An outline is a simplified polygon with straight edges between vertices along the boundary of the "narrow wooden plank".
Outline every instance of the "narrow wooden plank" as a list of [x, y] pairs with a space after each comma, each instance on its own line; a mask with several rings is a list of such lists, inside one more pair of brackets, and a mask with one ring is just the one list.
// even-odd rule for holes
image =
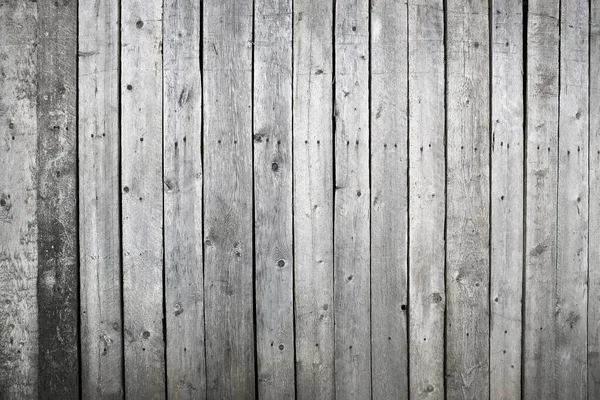
[[36, 213], [36, 144], [38, 140], [36, 110], [37, 91], [36, 82], [37, 55], [36, 51], [37, 31], [37, 4], [23, 0], [13, 0], [0, 3], [0, 128], [0, 305], [0, 394], [0, 398], [8, 400], [38, 398], [37, 383], [38, 344], [37, 287], [38, 243]]
[[557, 274], [557, 290], [555, 321], [556, 327], [556, 360], [557, 370], [556, 382], [557, 388], [556, 397], [564, 399], [587, 399], [587, 291], [588, 269], [588, 192], [589, 140], [588, 98], [589, 80], [588, 76], [589, 24], [589, 4], [587, 0], [562, 0], [561, 4], [560, 19], [560, 62], [558, 199]]
[[517, 399], [521, 397], [522, 286], [523, 268], [523, 214], [524, 210], [523, 197], [524, 118], [523, 55], [523, 5], [521, 0], [493, 0], [491, 11], [491, 43], [492, 73], [491, 104], [492, 108], [491, 205], [490, 316], [490, 394], [493, 399]]
[[406, 306], [408, 293], [407, 274], [408, 199], [407, 194], [407, 145], [408, 127], [407, 123], [408, 91], [407, 7], [405, 3], [391, 0], [376, 0], [371, 3], [370, 25], [371, 33], [371, 112], [370, 116], [371, 136], [371, 286], [376, 289], [371, 292], [371, 325], [372, 383], [372, 397], [376, 399], [408, 399], [408, 347]]
[[119, 181], [120, 177], [119, 62], [119, 2], [113, 0], [89, 1], [79, 2], [78, 16], [80, 25], [87, 28], [78, 32], [78, 103], [79, 171], [80, 287], [81, 305], [80, 313], [81, 327], [81, 376], [82, 396], [88, 399], [119, 398], [123, 397], [123, 364], [121, 300], [121, 254]]
[[292, 202], [292, 0], [255, 0], [254, 5], [254, 106], [253, 111], [254, 137], [254, 206], [256, 282], [256, 315], [258, 394], [263, 399], [295, 399], [294, 364], [293, 270]]
[[167, 383], [168, 399], [197, 399], [206, 397], [206, 375], [204, 333], [202, 185], [202, 94], [200, 58], [201, 0], [166, 0], [164, 4], [163, 97], [164, 201], [164, 218], [165, 274]]
[[165, 374], [163, 316], [163, 246], [162, 95], [162, 0], [121, 0], [121, 62], [122, 186], [123, 286], [125, 344], [125, 395], [130, 398], [160, 399], [165, 397]]
[[333, 120], [332, 116], [333, 96], [333, 2], [305, 0], [295, 0], [293, 4], [294, 19], [293, 36], [294, 60], [293, 95], [293, 128], [294, 226], [296, 362], [296, 391], [298, 399], [335, 399], [334, 376], [333, 266]]
[[410, 398], [415, 399], [444, 399], [444, 326], [446, 294], [445, 289], [445, 245], [444, 241], [445, 215], [445, 94], [444, 4], [443, 0], [408, 1], [409, 21], [409, 185], [410, 198], [409, 211], [409, 242], [409, 310]]
[[255, 374], [253, 308], [253, 222], [252, 151], [252, 50], [253, 2], [249, 0], [236, 0], [229, 2], [218, 0], [206, 0], [203, 5], [203, 75], [204, 105], [203, 112], [204, 172], [205, 316], [207, 379], [207, 398], [253, 399], [255, 395]]
[[489, 221], [490, 214], [489, 152], [489, 101], [489, 55], [488, 2], [484, 0], [447, 0], [447, 122], [447, 246], [446, 250], [447, 270], [447, 337], [446, 348], [447, 394], [448, 398], [483, 399], [489, 398]]
[[367, 2], [356, 2], [352, 0], [337, 0], [335, 6], [334, 46], [335, 96], [335, 156], [334, 243], [334, 299], [335, 321], [335, 376], [336, 398], [369, 398], [371, 394], [371, 362], [370, 311], [370, 189], [369, 174], [370, 152], [369, 139], [369, 6]]
[[73, 1], [56, 2], [49, 0], [40, 0], [38, 4], [37, 91], [37, 126], [38, 132], [37, 153], [38, 173], [37, 177], [38, 263], [38, 316], [39, 354], [38, 370], [39, 380], [39, 394], [46, 398], [75, 399], [79, 397], [78, 327], [78, 284], [77, 165], [76, 87], [77, 81], [77, 3]]
[[555, 334], [554, 323], [556, 287], [556, 252], [557, 192], [558, 108], [559, 0], [530, 0], [527, 21], [527, 73], [526, 82], [527, 104], [526, 123], [527, 143], [526, 166], [526, 233], [525, 284], [523, 337], [523, 380], [522, 384], [523, 398], [555, 398], [555, 374], [557, 366], [554, 358]]

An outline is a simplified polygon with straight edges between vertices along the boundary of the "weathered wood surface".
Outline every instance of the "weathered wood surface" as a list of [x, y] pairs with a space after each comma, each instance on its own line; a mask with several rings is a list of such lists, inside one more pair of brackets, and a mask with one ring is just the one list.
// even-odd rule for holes
[[121, 294], [121, 273], [120, 165], [119, 73], [119, 1], [104, 0], [100, 2], [86, 1], [79, 2], [79, 23], [87, 27], [86, 32], [78, 31], [78, 97], [87, 100], [78, 102], [79, 180], [80, 275], [81, 367], [81, 395], [87, 399], [121, 398], [123, 394], [123, 332]]

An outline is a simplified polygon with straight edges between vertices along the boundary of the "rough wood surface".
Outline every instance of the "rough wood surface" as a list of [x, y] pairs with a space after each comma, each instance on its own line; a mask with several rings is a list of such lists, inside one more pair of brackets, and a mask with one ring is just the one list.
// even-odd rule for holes
[[332, 106], [333, 102], [333, 61], [332, 44], [333, 2], [305, 0], [295, 0], [293, 4], [294, 20], [293, 133], [294, 241], [294, 264], [296, 356], [296, 391], [298, 399], [335, 399], [334, 376], [333, 262], [333, 162], [332, 158], [333, 140]]
[[207, 376], [207, 398], [253, 399], [255, 395], [255, 347], [253, 313], [253, 207], [252, 126], [252, 53], [253, 2], [249, 0], [236, 0], [229, 2], [218, 0], [206, 0], [203, 5], [203, 75], [204, 115], [203, 122], [204, 170], [205, 320]]
[[121, 5], [121, 63], [122, 191], [123, 277], [125, 370], [125, 394], [127, 398], [161, 399], [165, 397], [165, 358], [163, 323], [163, 181], [162, 160], [163, 156], [162, 115], [162, 0], [122, 0]]
[[200, 399], [206, 397], [206, 374], [204, 336], [204, 322], [202, 186], [202, 93], [200, 60], [201, 0], [169, 0], [164, 2], [163, 96], [164, 204], [165, 285], [167, 394], [169, 399]]
[[372, 371], [372, 397], [376, 399], [408, 399], [408, 359], [407, 314], [406, 307], [408, 294], [407, 279], [408, 198], [407, 193], [407, 139], [408, 133], [407, 116], [408, 98], [407, 7], [405, 3], [391, 0], [377, 0], [371, 2], [370, 36], [371, 42], [370, 94], [371, 160], [371, 286], [376, 289], [371, 292], [371, 349]]
[[410, 397], [416, 399], [444, 399], [444, 325], [446, 296], [445, 291], [445, 131], [444, 96], [445, 90], [444, 5], [442, 0], [430, 0], [423, 3], [409, 1], [408, 5], [409, 37], [409, 158], [409, 242], [409, 315]]

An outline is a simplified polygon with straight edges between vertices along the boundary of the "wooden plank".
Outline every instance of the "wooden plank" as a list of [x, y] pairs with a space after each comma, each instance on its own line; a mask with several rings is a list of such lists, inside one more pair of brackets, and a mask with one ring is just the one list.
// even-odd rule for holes
[[332, 157], [333, 143], [333, 51], [333, 2], [304, 0], [295, 0], [293, 6], [294, 17], [293, 38], [294, 59], [293, 96], [293, 127], [294, 229], [296, 353], [296, 391], [298, 399], [335, 399], [334, 376], [333, 264], [333, 161]]
[[202, 91], [200, 57], [201, 5], [200, 0], [169, 0], [164, 2], [163, 96], [164, 201], [165, 290], [166, 312], [166, 362], [168, 399], [197, 399], [206, 397], [206, 374], [204, 336], [202, 185]]
[[125, 396], [132, 398], [160, 399], [165, 397], [165, 372], [163, 318], [163, 246], [162, 95], [162, 1], [122, 0], [121, 5], [121, 47], [122, 183], [123, 287], [125, 343]]
[[123, 396], [123, 368], [121, 282], [120, 192], [119, 183], [120, 178], [119, 61], [119, 27], [118, 23], [119, 3], [113, 0], [103, 0], [99, 2], [83, 1], [79, 3], [78, 17], [80, 26], [86, 26], [85, 31], [80, 30], [78, 36], [78, 97], [83, 100], [78, 102], [79, 172], [80, 285], [81, 307], [80, 314], [81, 328], [81, 376], [82, 396], [88, 399], [119, 398]]
[[391, 0], [379, 0], [371, 2], [370, 26], [371, 54], [371, 111], [370, 115], [371, 137], [371, 286], [376, 289], [371, 292], [371, 349], [372, 372], [372, 397], [376, 399], [399, 399], [408, 398], [408, 347], [406, 306], [408, 293], [407, 274], [408, 199], [407, 194], [407, 145], [408, 129], [407, 120], [408, 96], [407, 8], [405, 3]]
[[490, 396], [495, 399], [516, 399], [521, 397], [522, 288], [523, 266], [523, 213], [524, 209], [523, 198], [524, 127], [523, 46], [523, 5], [521, 0], [494, 0], [491, 6], [491, 49], [492, 65], [491, 112], [492, 124], [491, 183], [491, 208], [490, 323]]
[[292, 192], [292, 0], [256, 0], [254, 4], [254, 106], [253, 111], [254, 139], [254, 204], [256, 281], [256, 315], [258, 394], [261, 399], [295, 399], [294, 366], [293, 268]]
[[38, 356], [39, 394], [45, 398], [75, 399], [79, 397], [78, 326], [78, 255], [77, 202], [77, 128], [76, 124], [77, 46], [77, 2], [38, 1], [37, 94], [37, 127], [38, 131], [37, 154], [38, 173], [37, 178], [38, 264], [37, 298], [38, 302], [38, 329], [39, 341]]
[[554, 323], [556, 287], [556, 245], [557, 193], [558, 107], [559, 1], [530, 0], [527, 18], [527, 71], [526, 82], [527, 104], [526, 123], [527, 143], [526, 166], [526, 206], [525, 283], [523, 338], [523, 376], [522, 389], [524, 398], [555, 398], [555, 376], [556, 366], [554, 356], [555, 334]]
[[204, 111], [203, 126], [204, 162], [205, 324], [207, 372], [207, 398], [255, 398], [254, 326], [253, 321], [253, 229], [252, 144], [252, 52], [253, 2], [249, 0], [236, 0], [229, 2], [218, 0], [206, 0], [203, 5], [203, 30]]
[[36, 46], [37, 36], [37, 4], [23, 0], [12, 0], [0, 4], [0, 124], [0, 302], [0, 392], [0, 398], [8, 400], [38, 398], [37, 383], [38, 344], [37, 285], [38, 245], [36, 211], [36, 144], [38, 140], [36, 110], [37, 90], [36, 86], [37, 62]]
[[588, 58], [589, 42], [589, 4], [587, 0], [561, 1], [560, 27], [559, 153], [557, 251], [557, 290], [555, 321], [556, 352], [555, 365], [560, 366], [556, 371], [557, 398], [587, 399], [587, 291], [588, 269], [588, 177], [589, 155], [588, 141], [589, 137], [588, 100], [589, 78]]
[[446, 294], [445, 289], [445, 152], [445, 118], [444, 3], [440, 0], [408, 2], [409, 22], [409, 141], [409, 189], [410, 193], [409, 216], [409, 261], [409, 311], [410, 397], [414, 399], [444, 399], [444, 326]]
[[337, 0], [335, 6], [334, 46], [335, 100], [335, 154], [334, 245], [334, 299], [335, 321], [335, 374], [336, 398], [369, 398], [371, 394], [371, 342], [369, 321], [370, 317], [370, 193], [369, 174], [370, 152], [369, 139], [369, 8], [367, 2], [357, 3], [351, 0]]
[[489, 134], [489, 59], [488, 2], [483, 0], [448, 0], [447, 5], [447, 122], [447, 245], [446, 249], [447, 329], [446, 354], [447, 392], [448, 398], [489, 399], [489, 221], [490, 212], [489, 157], [490, 153]]

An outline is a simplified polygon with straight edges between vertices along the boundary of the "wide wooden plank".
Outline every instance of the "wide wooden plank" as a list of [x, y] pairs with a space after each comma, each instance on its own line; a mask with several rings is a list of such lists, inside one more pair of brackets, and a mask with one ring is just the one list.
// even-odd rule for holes
[[38, 329], [39, 341], [38, 356], [39, 394], [45, 398], [75, 399], [79, 397], [78, 324], [78, 249], [77, 184], [77, 128], [76, 124], [77, 80], [77, 3], [73, 1], [56, 2], [49, 0], [40, 0], [38, 4], [37, 85], [37, 127], [38, 131], [37, 162], [38, 282]]
[[332, 51], [333, 35], [333, 1], [295, 0], [293, 4], [294, 19], [293, 34], [294, 63], [293, 92], [293, 116], [294, 242], [294, 264], [296, 356], [296, 391], [298, 399], [335, 399], [334, 378], [333, 264], [333, 119], [332, 115], [333, 95], [333, 55]]
[[160, 399], [165, 397], [165, 373], [163, 317], [163, 244], [162, 97], [162, 0], [122, 0], [121, 5], [121, 57], [122, 196], [123, 278], [125, 370], [125, 396], [131, 398]]
[[589, 41], [589, 2], [585, 0], [562, 0], [560, 14], [560, 50], [559, 135], [557, 255], [557, 292], [555, 317], [556, 357], [557, 372], [556, 381], [557, 388], [556, 397], [563, 399], [587, 399], [587, 291], [588, 269], [588, 177], [589, 155], [588, 140], [589, 136], [588, 101], [589, 77], [588, 59]]
[[251, 399], [255, 397], [255, 359], [253, 313], [253, 230], [252, 127], [252, 50], [253, 2], [249, 0], [236, 0], [229, 2], [218, 0], [206, 0], [203, 5], [203, 79], [204, 113], [203, 123], [204, 173], [205, 317], [207, 376], [207, 398], [222, 398]]
[[371, 394], [371, 361], [370, 308], [370, 198], [369, 165], [370, 161], [369, 128], [369, 6], [366, 2], [356, 2], [352, 0], [337, 0], [335, 6], [334, 25], [335, 122], [335, 137], [334, 262], [335, 357], [335, 376], [336, 398], [368, 398]]
[[556, 365], [554, 355], [555, 338], [554, 317], [556, 310], [556, 254], [557, 192], [558, 108], [559, 4], [559, 0], [530, 0], [527, 18], [527, 53], [526, 100], [527, 104], [526, 121], [527, 147], [526, 152], [526, 221], [524, 319], [523, 328], [523, 376], [522, 389], [524, 398], [554, 398]]
[[256, 282], [256, 335], [258, 378], [258, 396], [263, 399], [295, 399], [294, 366], [293, 268], [292, 204], [292, 0], [255, 0], [254, 5], [254, 98], [253, 118], [254, 134], [254, 205]]
[[38, 356], [37, 276], [38, 246], [36, 211], [36, 144], [38, 139], [36, 111], [37, 89], [36, 85], [37, 63], [36, 45], [37, 37], [37, 4], [24, 0], [13, 0], [0, 3], [0, 144], [0, 239], [0, 398], [8, 400], [38, 398], [37, 384], [38, 380], [37, 370]]
[[446, 253], [447, 323], [446, 360], [447, 392], [448, 398], [481, 399], [489, 398], [489, 222], [490, 211], [489, 158], [490, 152], [489, 133], [489, 74], [489, 47], [488, 2], [483, 0], [447, 0], [447, 8], [447, 136], [447, 231]]
[[409, 313], [410, 397], [414, 399], [444, 399], [444, 325], [446, 296], [445, 289], [445, 146], [445, 95], [444, 3], [440, 0], [408, 1], [409, 23], [409, 182], [409, 244]]
[[202, 128], [201, 123], [202, 93], [200, 64], [201, 0], [166, 0], [164, 4], [163, 94], [164, 204], [165, 285], [166, 317], [166, 361], [168, 397], [172, 399], [197, 399], [206, 397], [206, 383], [204, 333], [202, 185]]
[[119, 57], [119, 27], [117, 23], [119, 14], [119, 2], [114, 0], [90, 1], [79, 2], [78, 16], [80, 25], [87, 28], [78, 32], [78, 97], [85, 100], [78, 103], [80, 268], [81, 374], [82, 396], [88, 399], [119, 398], [123, 396], [123, 366], [121, 290], [120, 182]]
[[407, 194], [407, 142], [408, 130], [407, 119], [408, 95], [407, 8], [405, 3], [391, 0], [377, 0], [371, 2], [370, 27], [371, 63], [370, 76], [371, 81], [370, 114], [371, 136], [371, 286], [376, 289], [371, 292], [371, 345], [372, 375], [377, 378], [372, 380], [372, 397], [378, 399], [399, 399], [408, 398], [408, 348], [406, 303], [408, 295], [407, 274], [408, 199]]
[[524, 142], [523, 129], [524, 125], [523, 48], [523, 5], [521, 0], [494, 0], [491, 6], [491, 55], [492, 59], [491, 102], [492, 135], [491, 170], [491, 226], [490, 293], [490, 394], [493, 399], [518, 399], [521, 395], [522, 288], [523, 279], [523, 210], [524, 174], [523, 170]]

